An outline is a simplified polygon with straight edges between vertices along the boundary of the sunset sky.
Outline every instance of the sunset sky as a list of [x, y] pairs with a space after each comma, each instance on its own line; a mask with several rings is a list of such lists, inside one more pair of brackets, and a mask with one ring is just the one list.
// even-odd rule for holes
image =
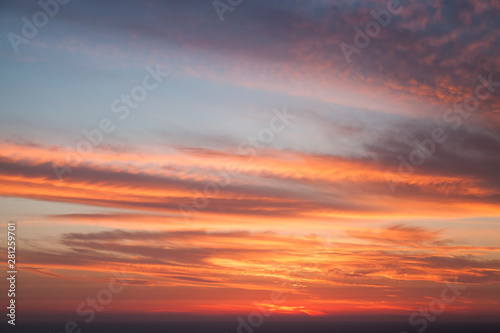
[[[63, 317], [81, 323], [88, 317], [75, 314], [78, 305], [107, 287], [115, 272], [125, 273], [123, 288], [97, 316], [157, 314], [231, 315], [248, 314], [259, 306], [276, 314], [318, 317], [350, 315], [409, 315], [440, 296], [448, 280], [468, 286], [445, 310], [449, 316], [498, 316], [500, 309], [500, 6], [499, 0], [474, 0], [402, 1], [397, 7], [388, 0], [352, 1], [342, 0], [280, 1], [244, 0], [222, 12], [210, 1], [68, 1], [30, 38], [23, 37], [23, 17], [30, 21], [41, 8], [37, 2], [8, 0], [0, 2], [0, 102], [0, 246], [5, 254], [7, 221], [17, 221], [18, 297], [20, 319]], [[282, 292], [286, 299], [279, 305], [270, 301], [272, 291]]]

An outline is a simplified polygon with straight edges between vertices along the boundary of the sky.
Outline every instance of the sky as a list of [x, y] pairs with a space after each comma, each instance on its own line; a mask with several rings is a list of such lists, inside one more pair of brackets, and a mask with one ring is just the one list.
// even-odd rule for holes
[[[266, 1], [260, 0], [204, 1], [41, 1], [4, 1], [0, 2], [0, 208], [2, 253], [6, 253], [7, 222], [16, 221], [18, 278], [16, 302], [23, 318], [66, 318], [84, 325], [93, 319], [87, 297], [101, 298], [101, 309], [94, 311], [95, 317], [200, 315], [205, 316], [247, 315], [257, 308], [277, 316], [306, 317], [397, 315], [408, 316], [433, 302], [445, 305], [445, 313], [458, 317], [498, 316], [500, 309], [500, 65], [500, 4], [499, 0], [375, 1], [312, 0]], [[443, 294], [454, 295], [449, 283], [467, 287], [451, 301], [442, 303]]]

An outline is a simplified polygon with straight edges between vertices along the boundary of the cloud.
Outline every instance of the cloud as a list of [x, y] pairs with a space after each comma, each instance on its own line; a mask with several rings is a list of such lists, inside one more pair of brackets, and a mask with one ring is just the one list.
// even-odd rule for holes
[[[320, 247], [321, 240], [314, 236], [299, 236], [237, 231], [208, 232], [201, 230], [143, 231], [116, 230], [86, 233], [69, 233], [61, 235], [58, 249], [32, 251], [28, 249], [23, 251], [23, 262], [37, 272], [48, 274], [53, 268], [99, 270], [103, 267], [126, 267], [136, 273], [154, 276], [154, 283], [173, 283], [172, 279], [197, 284], [206, 282], [227, 285], [250, 285], [266, 281], [265, 276], [270, 275], [286, 283], [301, 282], [313, 285], [317, 283], [378, 286], [380, 282], [417, 280], [440, 281], [454, 275], [466, 278], [472, 283], [488, 283], [499, 281], [500, 261], [480, 258], [486, 253], [499, 252], [499, 248], [456, 245], [450, 246], [454, 241], [441, 238], [439, 231], [399, 224], [371, 231], [352, 229], [346, 232], [351, 237], [349, 241], [325, 243]], [[356, 238], [375, 244], [367, 245], [356, 243]], [[210, 272], [210, 278], [205, 279], [206, 272]]]
[[350, 236], [378, 243], [385, 243], [411, 247], [422, 247], [428, 244], [433, 245], [442, 245], [446, 244], [446, 241], [440, 238], [440, 231], [432, 231], [419, 227], [414, 227], [401, 224], [396, 224], [375, 232], [371, 230], [361, 231], [363, 230], [357, 230], [349, 231]]
[[[66, 174], [64, 180], [57, 180], [52, 165], [64, 165], [65, 152], [55, 149], [44, 155], [45, 147], [6, 146], [0, 153], [0, 173], [4, 186], [0, 190], [1, 195], [120, 208], [139, 209], [157, 216], [159, 220], [170, 222], [183, 217], [178, 205], [183, 204], [202, 214], [307, 218], [349, 215], [353, 216], [398, 214], [415, 206], [415, 214], [441, 214], [443, 203], [448, 201], [455, 206], [457, 216], [484, 214], [494, 214], [499, 197], [496, 170], [497, 159], [493, 153], [498, 147], [498, 139], [493, 135], [467, 131], [462, 137], [457, 133], [447, 145], [436, 147], [435, 153], [409, 177], [397, 179], [398, 195], [380, 201], [380, 193], [390, 193], [387, 183], [387, 170], [398, 169], [397, 155], [407, 156], [414, 147], [402, 138], [387, 133], [384, 141], [366, 146], [366, 156], [341, 156], [269, 149], [254, 158], [244, 157], [230, 151], [178, 147], [163, 155], [144, 152], [138, 161], [134, 152], [123, 152], [113, 156], [112, 163], [108, 156], [99, 152], [73, 168], [73, 172]], [[416, 137], [425, 137], [427, 130], [408, 127], [407, 132], [414, 131]], [[205, 203], [202, 209], [194, 209], [195, 201]], [[158, 216], [161, 213], [168, 213], [171, 219]], [[207, 186], [215, 187], [210, 192], [204, 193]], [[405, 205], [404, 210], [400, 208], [403, 201]], [[467, 202], [467, 206], [456, 204]]]

